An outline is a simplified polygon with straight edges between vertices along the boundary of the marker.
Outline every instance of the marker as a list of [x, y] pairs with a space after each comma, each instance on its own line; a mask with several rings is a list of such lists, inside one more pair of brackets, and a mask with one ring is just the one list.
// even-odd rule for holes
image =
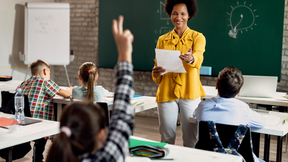
[[133, 106], [137, 104], [137, 102], [136, 102], [132, 104]]
[[288, 119], [284, 119], [282, 124], [285, 124], [287, 120]]

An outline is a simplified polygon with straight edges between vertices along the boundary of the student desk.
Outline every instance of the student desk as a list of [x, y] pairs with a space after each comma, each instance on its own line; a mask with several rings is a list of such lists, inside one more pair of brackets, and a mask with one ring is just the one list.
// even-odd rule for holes
[[[156, 101], [156, 97], [144, 96], [140, 97], [136, 97], [132, 98], [131, 103], [133, 106], [135, 110], [135, 113], [151, 109], [157, 107], [157, 103], [154, 101]], [[56, 95], [53, 99], [53, 102], [57, 104], [57, 114], [56, 118], [58, 122], [62, 113], [63, 107], [62, 109], [62, 104], [67, 104], [71, 103], [71, 101], [70, 99], [66, 99], [60, 96]], [[108, 109], [111, 110], [112, 110], [113, 97], [107, 97], [107, 98], [103, 98], [101, 102], [106, 102], [108, 105]], [[73, 99], [73, 101], [81, 101], [79, 100]]]
[[[60, 132], [59, 127], [59, 122], [54, 121], [42, 120], [42, 122], [32, 124], [24, 126], [20, 126], [16, 125], [12, 126], [9, 126], [9, 129], [0, 128], [0, 149], [2, 149], [17, 145], [23, 143], [42, 138], [43, 137], [47, 136], [54, 135]], [[0, 117], [13, 118], [14, 118], [14, 115], [10, 114], [8, 114], [0, 113]], [[12, 162], [12, 157], [10, 159]]]
[[[168, 144], [163, 147], [169, 148], [170, 152], [164, 159], [172, 159], [170, 160], [151, 160], [154, 161], [163, 161], [184, 162], [188, 162], [192, 161], [199, 162], [242, 162], [242, 158], [238, 156], [225, 154], [221, 153], [217, 153], [215, 152], [186, 147]], [[150, 140], [138, 137], [133, 136], [129, 137], [140, 140], [152, 141]]]

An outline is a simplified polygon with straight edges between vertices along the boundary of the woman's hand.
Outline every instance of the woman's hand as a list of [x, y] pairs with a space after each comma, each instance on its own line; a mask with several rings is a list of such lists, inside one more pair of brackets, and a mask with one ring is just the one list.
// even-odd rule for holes
[[194, 58], [192, 54], [192, 49], [191, 46], [185, 54], [181, 54], [179, 57], [180, 59], [187, 62], [187, 63], [191, 61], [193, 62], [194, 60]]
[[160, 66], [157, 66], [153, 68], [153, 75], [156, 79], [157, 78], [161, 76], [161, 73], [165, 72], [165, 69]]

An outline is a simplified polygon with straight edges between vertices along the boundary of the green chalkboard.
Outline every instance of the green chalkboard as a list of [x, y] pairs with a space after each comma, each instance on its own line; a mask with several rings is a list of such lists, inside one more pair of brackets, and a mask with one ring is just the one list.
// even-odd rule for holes
[[[217, 76], [219, 71], [228, 66], [234, 66], [238, 68], [246, 75], [255, 75], [278, 76], [280, 80], [281, 72], [282, 42], [283, 36], [284, 6], [285, 0], [279, 0], [275, 1], [267, 0], [198, 0], [198, 12], [196, 16], [188, 22], [188, 26], [192, 29], [203, 33], [207, 42], [203, 65], [212, 67], [212, 75]], [[164, 11], [164, 6], [165, 0], [147, 0], [143, 1], [131, 0], [99, 0], [99, 67], [111, 68], [117, 63], [117, 52], [111, 29], [112, 19], [117, 19], [119, 14], [124, 15], [124, 28], [129, 28], [134, 35], [135, 39], [133, 43], [133, 62], [135, 70], [151, 70], [154, 64], [153, 60], [155, 56], [155, 49], [158, 37], [173, 29], [173, 25], [170, 19]]]

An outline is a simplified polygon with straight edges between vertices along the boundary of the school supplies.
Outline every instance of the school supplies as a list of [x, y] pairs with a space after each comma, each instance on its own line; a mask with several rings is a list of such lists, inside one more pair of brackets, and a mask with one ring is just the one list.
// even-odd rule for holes
[[4, 75], [2, 76], [0, 76], [0, 81], [7, 81], [12, 80], [12, 76], [8, 76]]
[[140, 156], [152, 158], [160, 158], [165, 157], [168, 153], [169, 155], [169, 149], [164, 147], [159, 146], [147, 145], [140, 145], [138, 146], [137, 146], [129, 148], [129, 149], [131, 156]]
[[284, 119], [282, 124], [285, 124], [287, 121], [287, 119]]

